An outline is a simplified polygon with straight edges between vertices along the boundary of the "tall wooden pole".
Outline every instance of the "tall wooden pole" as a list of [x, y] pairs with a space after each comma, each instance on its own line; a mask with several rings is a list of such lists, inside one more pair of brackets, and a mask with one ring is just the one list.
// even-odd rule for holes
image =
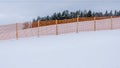
[[94, 17], [94, 31], [96, 31], [96, 17]]
[[33, 36], [32, 24], [32, 22], [30, 22], [30, 25], [31, 33]]
[[18, 23], [16, 23], [16, 38], [18, 41]]
[[77, 22], [79, 22], [79, 15], [77, 18]]
[[77, 20], [76, 25], [77, 23], [76, 28], [76, 33], [80, 32], [78, 31], [78, 27], [79, 17], [77, 17]]
[[58, 22], [59, 21], [55, 20], [56, 26], [56, 35], [58, 35]]
[[111, 19], [111, 31], [113, 29], [112, 27], [113, 25], [112, 24], [113, 20], [112, 22], [112, 15], [110, 19]]
[[39, 30], [40, 24], [40, 20], [38, 20], [38, 38], [39, 36]]

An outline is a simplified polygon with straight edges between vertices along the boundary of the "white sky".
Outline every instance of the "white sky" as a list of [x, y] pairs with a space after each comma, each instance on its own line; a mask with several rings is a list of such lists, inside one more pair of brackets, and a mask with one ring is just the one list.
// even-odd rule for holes
[[82, 10], [87, 9], [89, 10], [90, 9], [96, 11], [114, 10], [117, 9], [115, 10], [119, 10], [120, 8], [119, 6], [120, 2], [119, 0], [0, 0], [0, 24], [16, 23], [17, 22], [31, 21], [32, 19], [37, 17], [38, 16], [42, 16], [51, 15], [52, 13], [61, 11], [66, 10], [74, 11], [75, 10], [80, 10], [78, 9]]

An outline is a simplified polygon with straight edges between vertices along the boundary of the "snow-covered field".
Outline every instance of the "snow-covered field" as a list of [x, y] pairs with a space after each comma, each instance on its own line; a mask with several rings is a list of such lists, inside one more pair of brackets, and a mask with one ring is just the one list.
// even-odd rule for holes
[[75, 33], [62, 35], [52, 36], [42, 36], [38, 38], [34, 37], [35, 38], [27, 38], [16, 40], [12, 40], [0, 41], [0, 68], [120, 68], [120, 30], [108, 30], [106, 31], [87, 32], [85, 32]]

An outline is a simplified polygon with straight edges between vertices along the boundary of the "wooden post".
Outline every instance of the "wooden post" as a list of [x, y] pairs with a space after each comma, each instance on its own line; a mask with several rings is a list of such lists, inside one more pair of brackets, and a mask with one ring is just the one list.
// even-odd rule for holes
[[79, 17], [77, 17], [77, 22], [79, 22]]
[[94, 31], [96, 31], [96, 17], [94, 17]]
[[113, 25], [112, 24], [113, 20], [112, 22], [112, 15], [111, 18], [111, 31], [113, 29], [112, 27]]
[[38, 20], [38, 38], [39, 36], [39, 30], [40, 24], [40, 20]]
[[56, 35], [58, 35], [58, 22], [59, 21], [55, 20], [56, 26]]
[[16, 38], [18, 41], [18, 23], [16, 23]]
[[30, 22], [30, 25], [31, 33], [33, 36], [32, 24], [32, 22]]
[[77, 16], [77, 20], [76, 25], [77, 23], [76, 28], [76, 33], [80, 32], [78, 30], [78, 21], [79, 23], [78, 19], [79, 19]]

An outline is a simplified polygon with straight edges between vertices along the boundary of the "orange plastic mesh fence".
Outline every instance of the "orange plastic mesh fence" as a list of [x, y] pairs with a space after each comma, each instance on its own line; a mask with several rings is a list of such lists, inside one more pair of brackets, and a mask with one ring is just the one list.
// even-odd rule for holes
[[82, 21], [84, 22], [79, 22], [78, 25], [78, 30], [79, 32], [84, 31], [94, 31], [94, 21]]
[[102, 30], [118, 29], [120, 29], [120, 17], [115, 17], [116, 16], [112, 17], [96, 17], [80, 18], [67, 19], [63, 20], [54, 20], [44, 21], [36, 22], [30, 23], [32, 22], [20, 23], [14, 24], [4, 25], [0, 25], [0, 40], [16, 39], [28, 37], [31, 37], [36, 36], [36, 37], [48, 35], [55, 35], [68, 33], [79, 32], [87, 31]]
[[112, 23], [113, 21], [112, 25], [112, 29], [120, 29], [120, 17], [118, 18], [112, 18]]
[[111, 23], [110, 19], [106, 19], [102, 20], [97, 20], [96, 23], [96, 30], [107, 30], [111, 29]]
[[16, 29], [16, 24], [12, 24], [8, 25], [1, 25], [0, 28], [0, 40], [4, 40], [16, 38], [16, 31], [15, 27]]
[[58, 27], [58, 34], [62, 34], [69, 33], [76, 32], [76, 25], [77, 27], [76, 23], [69, 23], [65, 24], [59, 24]]
[[39, 36], [48, 35], [56, 35], [56, 25], [48, 25], [50, 26], [45, 26], [39, 27]]

